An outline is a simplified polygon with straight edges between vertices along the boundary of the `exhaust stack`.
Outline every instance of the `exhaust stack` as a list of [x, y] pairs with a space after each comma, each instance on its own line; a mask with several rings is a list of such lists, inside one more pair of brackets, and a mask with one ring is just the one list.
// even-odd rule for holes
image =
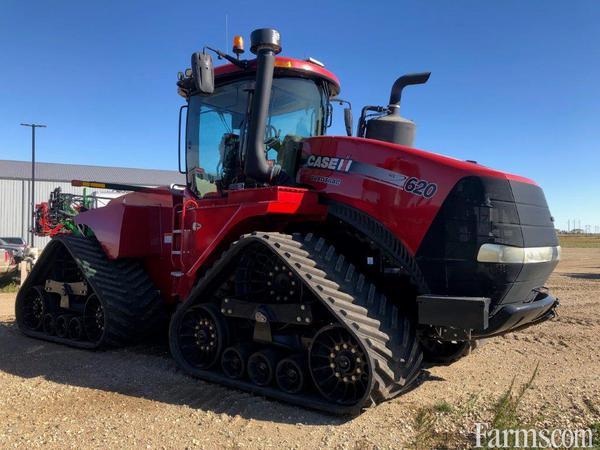
[[265, 130], [271, 95], [275, 57], [281, 50], [279, 31], [268, 28], [255, 30], [251, 34], [251, 52], [257, 55], [257, 67], [255, 87], [252, 102], [252, 109], [245, 146], [245, 173], [247, 177], [261, 183], [269, 183], [276, 179], [282, 167], [275, 165], [271, 168], [267, 162], [264, 149]]
[[406, 86], [426, 83], [430, 76], [431, 72], [425, 72], [421, 73], [409, 74], [399, 77], [393, 84], [390, 95], [389, 104], [386, 109], [387, 113], [386, 115], [370, 120], [366, 123], [366, 128], [365, 137], [397, 144], [410, 147], [414, 145], [416, 126], [414, 122], [401, 116], [400, 111], [401, 95], [403, 90]]

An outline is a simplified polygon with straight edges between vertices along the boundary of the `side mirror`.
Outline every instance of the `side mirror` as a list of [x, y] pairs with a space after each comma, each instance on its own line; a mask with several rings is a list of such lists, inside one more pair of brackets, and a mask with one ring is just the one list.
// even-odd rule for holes
[[351, 108], [344, 108], [344, 121], [347, 135], [352, 137], [353, 121], [353, 117]]
[[339, 98], [333, 98], [330, 102], [337, 102], [340, 106], [344, 104], [348, 106], [344, 110], [344, 121], [347, 135], [352, 136], [353, 121], [352, 108], [351, 104], [349, 101]]
[[191, 67], [192, 65], [192, 73], [195, 89], [198, 93], [209, 95], [214, 92], [214, 68], [212, 58], [210, 54], [199, 52], [192, 53]]

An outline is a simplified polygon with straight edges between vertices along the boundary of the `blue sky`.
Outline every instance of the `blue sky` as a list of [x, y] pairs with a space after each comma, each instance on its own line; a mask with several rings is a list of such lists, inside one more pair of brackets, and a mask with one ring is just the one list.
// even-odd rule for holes
[[[303, 58], [311, 56], [322, 61], [342, 79], [342, 97], [352, 101], [356, 116], [364, 104], [386, 104], [392, 82], [403, 73], [427, 70], [433, 71], [428, 85], [411, 88], [403, 98], [403, 114], [419, 124], [416, 146], [533, 178], [543, 187], [559, 227], [566, 228], [568, 219], [579, 218], [582, 223], [600, 226], [600, 1], [511, 0], [347, 1], [158, 2], [146, 1], [31, 1], [3, 0], [0, 6], [0, 159], [28, 159], [30, 155], [30, 132], [18, 123], [34, 121], [48, 124], [48, 128], [38, 131], [38, 159], [42, 161], [176, 169], [176, 151], [177, 113], [182, 101], [175, 91], [176, 72], [188, 66], [190, 54], [205, 44], [225, 48], [225, 18], [228, 14], [229, 35], [242, 34], [248, 39], [251, 29], [268, 26], [280, 29], [285, 55]], [[340, 114], [329, 134], [344, 134]]]

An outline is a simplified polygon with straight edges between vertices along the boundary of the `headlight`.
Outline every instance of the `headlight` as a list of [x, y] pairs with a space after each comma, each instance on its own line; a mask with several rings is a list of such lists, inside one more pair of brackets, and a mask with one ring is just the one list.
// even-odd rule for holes
[[525, 248], [508, 246], [496, 244], [486, 243], [480, 247], [477, 257], [477, 262], [496, 263], [520, 263], [522, 264], [547, 262], [560, 260], [561, 246], [535, 247], [531, 247]]

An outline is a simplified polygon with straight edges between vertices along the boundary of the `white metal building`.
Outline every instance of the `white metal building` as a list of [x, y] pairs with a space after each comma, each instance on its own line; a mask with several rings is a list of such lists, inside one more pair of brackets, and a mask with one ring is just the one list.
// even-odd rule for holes
[[[64, 193], [83, 194], [83, 187], [71, 187], [71, 180], [80, 180], [117, 183], [146, 186], [169, 185], [173, 183], [185, 184], [185, 177], [176, 171], [80, 165], [49, 163], [36, 163], [35, 172], [35, 204], [48, 200], [50, 193], [59, 185]], [[32, 225], [30, 189], [31, 183], [31, 162], [23, 161], [0, 160], [0, 237], [22, 237], [31, 244], [29, 231]], [[34, 237], [33, 246], [41, 248], [47, 243], [50, 238]], [[96, 191], [99, 195], [114, 191], [87, 188], [87, 195]]]

